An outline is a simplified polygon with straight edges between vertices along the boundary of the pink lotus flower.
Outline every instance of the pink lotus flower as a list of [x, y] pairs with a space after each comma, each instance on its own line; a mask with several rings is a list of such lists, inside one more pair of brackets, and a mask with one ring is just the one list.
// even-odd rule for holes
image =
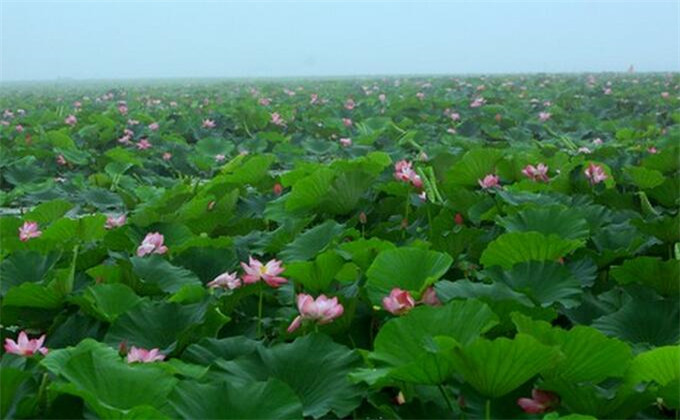
[[241, 286], [241, 281], [238, 277], [236, 272], [231, 273], [225, 272], [218, 276], [213, 280], [207, 284], [207, 287], [212, 288], [222, 288], [226, 289], [233, 290]]
[[128, 113], [128, 109], [127, 105], [123, 104], [119, 104], [118, 106], [118, 110], [121, 115], [125, 115]]
[[657, 154], [658, 152], [657, 148], [653, 146], [651, 147], [650, 147], [646, 150], [651, 154]]
[[59, 154], [56, 159], [56, 163], [61, 166], [67, 165], [67, 162], [65, 158], [62, 154]]
[[132, 126], [140, 124], [141, 123], [137, 120], [132, 119], [128, 119], [127, 124], [128, 125]]
[[258, 102], [260, 105], [265, 106], [269, 106], [271, 103], [271, 99], [269, 98], [260, 98]]
[[281, 195], [281, 194], [283, 190], [283, 186], [279, 183], [278, 182], [274, 184], [273, 189], [273, 193], [277, 196]]
[[163, 153], [162, 158], [164, 161], [168, 161], [172, 158], [172, 154], [168, 152], [164, 152], [166, 153]]
[[459, 121], [461, 117], [460, 118], [460, 114], [456, 112], [453, 112], [449, 114], [450, 118], [454, 121]]
[[310, 104], [314, 104], [317, 103], [318, 99], [318, 94], [314, 93], [313, 92], [310, 96]]
[[224, 161], [226, 158], [227, 157], [223, 154], [216, 154], [214, 157], [215, 161], [219, 163]]
[[355, 108], [356, 104], [353, 99], [349, 98], [350, 99], [347, 99], [344, 105], [345, 109], [349, 110], [353, 110]]
[[3, 112], [3, 118], [12, 118], [14, 117], [14, 113], [10, 110], [9, 109], [5, 109]]
[[548, 166], [544, 165], [543, 163], [539, 163], [535, 168], [533, 165], [528, 165], [521, 171], [525, 176], [535, 181], [541, 181], [546, 182], [550, 179], [547, 174], [548, 170]]
[[478, 179], [478, 184], [484, 189], [488, 189], [496, 187], [500, 186], [499, 185], [499, 177], [493, 174], [488, 174], [482, 179]]
[[275, 113], [271, 113], [271, 122], [276, 125], [281, 126], [285, 125], [285, 122], [281, 116], [278, 112], [273, 112]]
[[64, 123], [68, 125], [73, 126], [77, 123], [77, 119], [74, 115], [70, 115], [65, 118]]
[[477, 97], [479, 98], [475, 98], [470, 104], [470, 107], [473, 108], [477, 108], [483, 106], [486, 102], [486, 100], [482, 97]]
[[438, 297], [434, 288], [434, 287], [430, 286], [424, 291], [420, 302], [430, 306], [437, 306], [441, 305], [441, 302]]
[[22, 133], [24, 131], [24, 127], [20, 124], [16, 125], [15, 129], [18, 133]]
[[386, 100], [386, 95], [384, 94], [380, 94], [379, 93], [378, 98], [381, 103], [384, 103]]
[[39, 237], [42, 235], [42, 231], [39, 230], [38, 223], [30, 221], [26, 221], [19, 229], [19, 235], [20, 241], [25, 242], [30, 239]]
[[202, 121], [202, 127], [207, 129], [211, 129], [215, 127], [216, 125], [215, 121], [210, 119], [206, 119]]
[[551, 117], [551, 113], [547, 112], [540, 112], [539, 115], [539, 120], [542, 122], [544, 122], [550, 119]]
[[415, 306], [416, 302], [408, 291], [397, 288], [393, 288], [388, 296], [384, 297], [382, 301], [383, 307], [385, 310], [395, 315], [399, 315], [407, 312]]
[[603, 144], [603, 140], [600, 138], [596, 138], [591, 142], [595, 145], [599, 145], [598, 146]]
[[532, 398], [518, 398], [517, 403], [526, 413], [533, 414], [539, 414], [551, 410], [559, 401], [559, 397], [555, 394], [551, 392], [538, 390], [539, 389], [532, 389]]
[[597, 184], [607, 179], [608, 175], [604, 171], [602, 166], [590, 163], [584, 171], [585, 176], [589, 179], [590, 183], [593, 185]]
[[293, 321], [287, 329], [288, 332], [291, 333], [300, 327], [304, 320], [308, 320], [316, 322], [321, 325], [329, 323], [343, 314], [345, 308], [338, 301], [337, 297], [329, 298], [322, 294], [315, 299], [309, 295], [302, 293], [297, 295], [297, 306], [300, 314]]
[[662, 92], [661, 95], [662, 98], [666, 99], [670, 96], [669, 92]]
[[164, 244], [164, 236], [157, 232], [147, 234], [141, 244], [137, 249], [137, 256], [142, 257], [149, 254], [164, 254], [169, 250]]
[[37, 353], [45, 355], [48, 353], [48, 349], [43, 346], [45, 339], [45, 335], [43, 335], [37, 339], [29, 339], [25, 331], [21, 331], [16, 342], [14, 340], [7, 338], [5, 340], [4, 348], [7, 353], [23, 356], [32, 356]]
[[126, 221], [126, 214], [122, 214], [118, 216], [108, 216], [105, 225], [106, 230], [107, 229], [113, 229], [125, 225]]
[[159, 128], [159, 123], [155, 122], [150, 124], [149, 123], [148, 128], [152, 131], [157, 131]]
[[398, 180], [405, 182], [409, 182], [417, 188], [422, 187], [422, 180], [418, 174], [412, 169], [412, 163], [406, 160], [401, 160], [396, 163], [394, 167], [394, 177]]
[[353, 123], [352, 119], [348, 118], [342, 118], [343, 125], [346, 127], [350, 127], [354, 124]]
[[339, 141], [343, 147], [348, 147], [352, 145], [352, 140], [349, 138], [340, 138]]
[[427, 200], [427, 196], [426, 191], [422, 190], [418, 195], [418, 197], [421, 201], [425, 201]]
[[608, 87], [603, 90], [604, 95], [610, 95], [612, 93], [612, 89]]
[[416, 93], [416, 97], [420, 100], [422, 101], [425, 97], [425, 94], [421, 92], [417, 92], [419, 93]]
[[152, 145], [146, 138], [142, 138], [136, 145], [136, 147], [140, 150], [144, 150], [148, 149], [152, 147]]
[[592, 153], [591, 152], [591, 150], [587, 147], [584, 146], [577, 149], [577, 153], [588, 154]]
[[131, 136], [125, 135], [116, 140], [119, 142], [119, 143], [128, 145], [132, 144], [130, 137]]
[[249, 284], [255, 283], [262, 280], [272, 287], [277, 288], [288, 281], [287, 279], [279, 276], [285, 269], [281, 266], [282, 262], [275, 259], [270, 260], [264, 265], [258, 260], [251, 257], [249, 259], [249, 265], [241, 261], [241, 265], [246, 274], [242, 278], [244, 283]]
[[161, 361], [165, 359], [165, 355], [162, 354], [158, 348], [156, 348], [149, 350], [132, 346], [129, 351], [127, 355], [127, 363], [133, 363], [137, 362], [146, 363], [152, 363], [157, 361]]

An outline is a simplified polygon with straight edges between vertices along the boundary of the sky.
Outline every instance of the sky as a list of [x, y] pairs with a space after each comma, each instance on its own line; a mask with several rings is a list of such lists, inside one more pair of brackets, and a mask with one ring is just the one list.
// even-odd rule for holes
[[543, 0], [525, 1], [360, 1], [356, 0], [278, 1], [66, 1], [0, 0], [1, 28], [0, 81], [72, 79], [153, 79], [157, 78], [341, 76], [407, 74], [438, 74], [625, 71], [632, 63], [638, 71], [680, 71], [680, 1]]

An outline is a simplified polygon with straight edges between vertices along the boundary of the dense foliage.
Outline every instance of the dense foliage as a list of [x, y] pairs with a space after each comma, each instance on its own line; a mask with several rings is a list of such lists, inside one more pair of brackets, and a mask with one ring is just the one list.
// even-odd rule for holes
[[2, 418], [564, 418], [677, 418], [680, 406], [679, 219], [680, 76], [672, 75], [603, 74], [576, 76], [555, 75], [409, 79], [321, 80], [240, 83], [210, 82], [6, 88], [0, 100], [1, 240], [1, 334], [5, 344], [0, 366]]

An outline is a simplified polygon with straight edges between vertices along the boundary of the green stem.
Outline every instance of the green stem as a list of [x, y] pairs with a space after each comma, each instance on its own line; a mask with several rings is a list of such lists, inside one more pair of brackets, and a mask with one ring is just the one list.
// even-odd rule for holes
[[409, 201], [410, 199], [410, 193], [407, 193], [405, 203], [405, 207], [404, 218], [402, 221], [402, 226], [404, 223], [407, 225], [402, 227], [402, 239], [404, 239], [406, 235], [406, 228], [408, 225], [408, 221], [410, 205]]
[[48, 374], [44, 373], [40, 384], [37, 396], [38, 405], [39, 405], [41, 411], [46, 411], [47, 407], [47, 399], [45, 396], [45, 390], [47, 386], [48, 378]]
[[258, 313], [257, 334], [257, 339], [261, 338], [262, 326], [262, 322], [263, 300], [263, 290], [262, 281], [260, 281], [259, 284], [259, 294]]
[[453, 413], [454, 409], [450, 400], [446, 393], [444, 388], [442, 384], [438, 384], [438, 386], [439, 390], [445, 401], [449, 410]]
[[491, 403], [489, 399], [486, 400], [485, 409], [485, 418], [486, 420], [490, 420], [491, 418]]

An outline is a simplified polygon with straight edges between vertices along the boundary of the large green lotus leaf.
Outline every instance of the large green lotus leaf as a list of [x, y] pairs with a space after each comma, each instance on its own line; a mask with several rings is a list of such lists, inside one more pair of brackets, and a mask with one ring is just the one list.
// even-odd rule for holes
[[[636, 227], [639, 231], [655, 237], [667, 243], [680, 242], [680, 214], [676, 214], [675, 216], [666, 216], [656, 217], [652, 219], [634, 218], [629, 222]], [[678, 190], [680, 190], [680, 183], [678, 186]]]
[[530, 298], [536, 305], [549, 306], [558, 301], [567, 308], [577, 306], [582, 293], [581, 282], [574, 276], [570, 270], [563, 265], [553, 261], [529, 261], [514, 265], [510, 270], [504, 269], [497, 266], [489, 268], [485, 271], [490, 278], [508, 286], [513, 290], [524, 294]]
[[677, 344], [680, 340], [680, 307], [676, 299], [659, 300], [648, 296], [635, 296], [615, 312], [599, 317], [593, 321], [592, 326], [609, 336], [616, 337], [633, 344], [659, 346]]
[[663, 261], [657, 257], [644, 256], [624, 261], [622, 265], [610, 267], [609, 273], [618, 283], [624, 285], [634, 283], [638, 283], [652, 288], [664, 296], [673, 296], [677, 297], [680, 292], [680, 283], [677, 281], [680, 276], [680, 262], [676, 260]]
[[680, 379], [680, 345], [660, 347], [638, 354], [632, 362], [626, 378], [626, 381], [632, 385], [636, 385], [642, 382], [654, 382], [660, 386], [664, 386]]
[[632, 359], [632, 352], [630, 346], [619, 340], [607, 337], [596, 329], [584, 326], [577, 326], [567, 331], [552, 326], [547, 322], [535, 320], [515, 312], [512, 317], [519, 333], [530, 335], [547, 345], [557, 345], [564, 356], [559, 362], [542, 372], [544, 377], [558, 377], [566, 382], [573, 383], [589, 382], [596, 384], [608, 378], [620, 378], [624, 376]]
[[23, 186], [40, 180], [47, 175], [47, 171], [39, 164], [34, 156], [24, 156], [11, 164], [3, 168], [2, 173], [2, 177], [10, 183], [16, 186]]
[[279, 257], [287, 262], [292, 261], [305, 261], [313, 258], [327, 247], [332, 240], [344, 230], [344, 226], [332, 220], [327, 221], [304, 232], [296, 237], [294, 241], [289, 244], [279, 253]]
[[114, 350], [88, 338], [74, 348], [52, 351], [42, 362], [50, 371], [67, 382], [57, 382], [50, 386], [53, 390], [81, 397], [101, 418], [126, 418], [129, 410], [142, 410], [148, 414], [151, 412], [155, 413], [166, 404], [168, 394], [171, 392], [177, 381], [173, 376], [161, 368], [139, 364], [129, 364], [123, 361]]
[[539, 207], [530, 207], [508, 216], [499, 219], [498, 224], [502, 226], [509, 232], [526, 232], [533, 231], [542, 233], [545, 235], [556, 235], [565, 239], [586, 239], [589, 235], [589, 226], [586, 220], [572, 209], [560, 205], [555, 206]]
[[677, 158], [678, 157], [679, 149], [677, 145], [675, 145], [670, 147], [664, 148], [658, 153], [646, 156], [642, 161], [642, 167], [653, 170], [659, 171], [663, 173], [671, 173], [680, 170], [680, 163]]
[[198, 343], [188, 346], [182, 354], [182, 358], [188, 362], [206, 365], [214, 364], [215, 361], [220, 359], [225, 360], [231, 360], [236, 358], [254, 353], [259, 345], [259, 342], [249, 339], [244, 336], [236, 336], [221, 339], [207, 338], [201, 339]]
[[480, 262], [487, 267], [497, 265], [503, 268], [508, 269], [518, 263], [530, 261], [554, 261], [583, 246], [583, 242], [579, 240], [574, 240], [564, 239], [554, 235], [547, 236], [537, 232], [511, 232], [503, 234], [490, 243], [481, 255]]
[[374, 351], [370, 356], [373, 360], [387, 364], [395, 369], [393, 377], [418, 383], [440, 383], [451, 370], [444, 368], [447, 360], [438, 356], [439, 351], [433, 341], [434, 337], [448, 337], [461, 344], [466, 344], [474, 340], [497, 324], [498, 318], [487, 305], [476, 300], [452, 301], [441, 307], [422, 306], [415, 308], [404, 316], [390, 320], [380, 330], [374, 341]]
[[204, 384], [194, 381], [184, 381], [177, 385], [169, 397], [170, 404], [180, 418], [193, 419], [302, 419], [302, 404], [293, 390], [284, 383], [276, 379], [270, 379], [266, 382], [255, 382], [242, 386], [238, 386], [225, 382], [210, 384]]
[[37, 222], [42, 225], [52, 222], [64, 216], [74, 205], [64, 200], [58, 199], [40, 204], [24, 216], [24, 220]]
[[560, 354], [557, 348], [544, 345], [531, 336], [519, 333], [513, 339], [503, 338], [498, 338], [493, 341], [481, 338], [466, 346], [454, 348], [451, 354], [453, 364], [456, 370], [463, 375], [464, 379], [478, 391], [488, 397], [496, 398], [504, 395], [519, 387], [533, 377], [556, 363], [559, 359]]
[[42, 238], [48, 240], [52, 240], [59, 243], [67, 242], [71, 240], [78, 240], [82, 242], [86, 242], [98, 240], [103, 238], [107, 232], [105, 228], [106, 216], [99, 214], [98, 215], [86, 216], [80, 217], [76, 219], [62, 218], [51, 224], [44, 232]]
[[238, 265], [238, 258], [233, 246], [226, 248], [213, 247], [209, 245], [203, 246], [194, 246], [183, 251], [173, 259], [173, 264], [181, 266], [189, 270], [197, 275], [203, 283], [207, 283], [226, 271], [232, 271], [236, 269]]
[[142, 301], [125, 313], [119, 316], [109, 329], [103, 341], [117, 347], [121, 342], [126, 342], [128, 346], [132, 345], [148, 349], [159, 348], [166, 353], [172, 351], [181, 335], [191, 328], [202, 322], [206, 312], [205, 304], [183, 305], [161, 301], [157, 302]]
[[393, 288], [399, 288], [411, 291], [420, 292], [427, 286], [432, 284], [447, 272], [453, 260], [448, 254], [416, 248], [400, 248], [382, 251], [375, 259], [366, 273], [367, 278], [366, 289], [371, 302], [375, 305], [380, 306], [383, 298], [388, 295]]
[[607, 418], [619, 419], [628, 418], [634, 418], [636, 413], [651, 405], [653, 400], [648, 392], [639, 392], [624, 385], [618, 380], [606, 381], [598, 385], [590, 383], [577, 383], [568, 381], [558, 377], [553, 377], [541, 382], [541, 388], [558, 394], [560, 398], [560, 405], [564, 410], [593, 416], [598, 419]]
[[10, 306], [25, 307], [45, 309], [52, 309], [59, 308], [63, 303], [64, 294], [58, 289], [54, 283], [46, 286], [38, 283], [23, 283], [12, 288], [6, 293], [2, 302], [2, 306]]
[[487, 174], [494, 173], [497, 162], [503, 158], [503, 151], [486, 148], [478, 148], [467, 152], [464, 156], [451, 167], [446, 174], [446, 183], [469, 186], [478, 186], [478, 180], [484, 178]]
[[642, 167], [629, 167], [625, 169], [625, 173], [629, 176], [634, 184], [641, 189], [649, 189], [661, 185], [665, 179], [664, 175], [659, 171]]
[[119, 195], [113, 192], [103, 188], [91, 187], [82, 192], [80, 196], [86, 202], [96, 207], [100, 210], [104, 210], [114, 208], [119, 209], [124, 207], [123, 201]]
[[198, 285], [203, 284], [194, 273], [184, 268], [175, 266], [159, 255], [151, 255], [143, 257], [131, 257], [130, 261], [132, 265], [133, 271], [144, 283], [156, 286], [159, 289], [168, 293], [175, 293], [185, 286]]
[[362, 238], [360, 239], [343, 243], [338, 246], [338, 253], [344, 257], [351, 260], [355, 263], [363, 270], [367, 270], [377, 255], [384, 250], [395, 249], [395, 245], [391, 242], [375, 238], [366, 239]]
[[126, 312], [137, 304], [141, 299], [131, 288], [123, 284], [96, 284], [84, 290], [82, 298], [79, 303], [83, 310], [104, 321], [111, 323], [120, 315]]
[[463, 345], [474, 340], [498, 323], [498, 318], [485, 303], [475, 300], [454, 300], [440, 307], [424, 306], [416, 307], [404, 316], [390, 320], [381, 328], [374, 342], [374, 352], [372, 358], [398, 366], [416, 358], [422, 354], [424, 345], [428, 337], [443, 336], [450, 336]]
[[485, 300], [500, 301], [506, 300], [515, 301], [521, 304], [529, 307], [534, 306], [533, 302], [524, 294], [514, 291], [509, 287], [503, 283], [497, 282], [489, 283], [473, 282], [466, 279], [462, 279], [453, 282], [444, 280], [436, 283], [434, 287], [440, 300], [446, 302], [453, 299], [475, 299], [477, 298]]
[[344, 417], [351, 413], [361, 402], [362, 391], [360, 387], [351, 383], [348, 377], [349, 372], [361, 365], [359, 356], [348, 348], [332, 341], [327, 335], [312, 334], [297, 339], [291, 343], [276, 345], [270, 348], [259, 348], [257, 353], [219, 364], [221, 368], [227, 370], [234, 380], [245, 384], [254, 380], [262, 381], [270, 377], [277, 378], [293, 389], [302, 402], [304, 417], [320, 418], [332, 412], [339, 417]]
[[2, 261], [0, 265], [0, 277], [2, 280], [0, 283], [0, 291], [3, 296], [11, 287], [28, 282], [39, 282], [44, 278], [45, 274], [52, 269], [59, 259], [61, 254], [58, 252], [52, 252], [46, 255], [43, 255], [35, 251], [23, 251], [14, 252]]
[[345, 263], [344, 259], [336, 253], [332, 251], [321, 253], [314, 261], [305, 262], [301, 261], [294, 262], [286, 265], [286, 276], [292, 280], [297, 284], [301, 284], [305, 290], [317, 293], [327, 290], [334, 278], [343, 267]]
[[293, 212], [301, 210], [307, 210], [312, 209], [320, 205], [326, 198], [330, 190], [335, 174], [333, 170], [326, 168], [320, 168], [308, 176], [295, 182], [290, 193], [290, 198], [285, 202], [286, 209]]
[[0, 417], [6, 419], [17, 418], [15, 414], [19, 409], [21, 401], [32, 393], [35, 385], [31, 384], [31, 372], [8, 366], [0, 368], [0, 403]]
[[208, 137], [210, 138], [205, 138], [198, 141], [195, 146], [196, 151], [207, 155], [211, 157], [220, 154], [227, 156], [233, 151], [234, 147], [234, 143], [229, 141], [225, 139], [213, 137]]
[[364, 171], [355, 169], [339, 172], [331, 186], [328, 194], [322, 204], [322, 209], [328, 211], [333, 214], [347, 214], [355, 208], [366, 191], [373, 183], [374, 177]]

